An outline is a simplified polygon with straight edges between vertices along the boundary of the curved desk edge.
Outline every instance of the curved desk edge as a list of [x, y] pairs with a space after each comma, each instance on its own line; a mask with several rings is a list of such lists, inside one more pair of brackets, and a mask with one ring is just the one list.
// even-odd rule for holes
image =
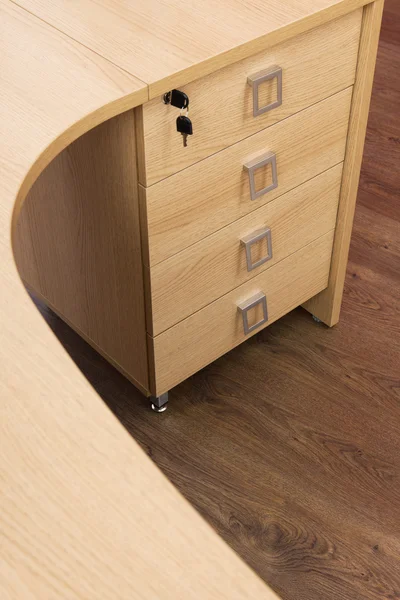
[[1, 66], [0, 117], [0, 222], [1, 272], [0, 318], [1, 502], [2, 561], [0, 567], [0, 589], [7, 598], [129, 599], [194, 599], [200, 596], [209, 599], [277, 598], [199, 516], [152, 463], [98, 397], [37, 312], [20, 281], [13, 259], [11, 232], [29, 188], [48, 163], [65, 147], [92, 127], [147, 100], [148, 87], [6, 0], [0, 0], [1, 26], [0, 46]]

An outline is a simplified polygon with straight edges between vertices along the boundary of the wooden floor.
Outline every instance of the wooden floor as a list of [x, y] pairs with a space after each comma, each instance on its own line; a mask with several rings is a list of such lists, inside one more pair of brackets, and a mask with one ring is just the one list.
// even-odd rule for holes
[[387, 0], [356, 219], [340, 325], [330, 330], [313, 322], [308, 312], [298, 309], [171, 391], [170, 409], [163, 415], [154, 414], [133, 387], [45, 307], [39, 307], [46, 319], [111, 409], [150, 456], [221, 535], [285, 600], [370, 600], [400, 598], [400, 146], [400, 0]]

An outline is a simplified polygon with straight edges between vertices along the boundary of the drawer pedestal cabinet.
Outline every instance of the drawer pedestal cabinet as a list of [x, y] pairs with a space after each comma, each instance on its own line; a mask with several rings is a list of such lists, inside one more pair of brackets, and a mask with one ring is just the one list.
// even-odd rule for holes
[[330, 327], [338, 321], [359, 175], [382, 7], [381, 3], [373, 3], [303, 32], [179, 87], [189, 98], [193, 133], [186, 148], [175, 124], [180, 110], [163, 102], [163, 94], [92, 129], [62, 152], [42, 173], [29, 193], [19, 220], [15, 251], [23, 282], [148, 396], [157, 410], [165, 408], [169, 389], [301, 304]]

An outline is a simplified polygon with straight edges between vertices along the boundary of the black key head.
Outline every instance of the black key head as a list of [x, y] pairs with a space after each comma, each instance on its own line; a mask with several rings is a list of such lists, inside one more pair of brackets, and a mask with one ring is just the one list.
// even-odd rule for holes
[[193, 129], [191, 120], [187, 116], [183, 115], [179, 115], [176, 121], [176, 123], [177, 131], [183, 135], [192, 135], [193, 133]]

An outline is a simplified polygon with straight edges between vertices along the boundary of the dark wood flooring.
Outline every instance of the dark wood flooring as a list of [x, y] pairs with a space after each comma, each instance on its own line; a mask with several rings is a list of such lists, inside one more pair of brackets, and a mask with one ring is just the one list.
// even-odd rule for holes
[[387, 0], [352, 244], [340, 325], [332, 329], [317, 324], [300, 308], [172, 390], [169, 410], [161, 416], [150, 412], [147, 401], [135, 392], [131, 385], [44, 306], [39, 307], [52, 328], [117, 417], [176, 486], [244, 560], [286, 600], [371, 600], [400, 598], [400, 124], [400, 0]]

